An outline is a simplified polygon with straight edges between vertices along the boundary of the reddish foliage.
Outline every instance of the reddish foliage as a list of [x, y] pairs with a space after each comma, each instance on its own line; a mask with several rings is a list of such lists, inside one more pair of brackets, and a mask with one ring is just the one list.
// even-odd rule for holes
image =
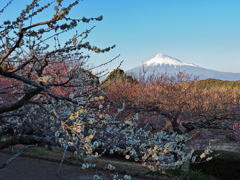
[[[239, 105], [235, 99], [240, 97], [238, 94], [233, 95], [233, 89], [206, 89], [203, 87], [198, 86], [197, 81], [189, 81], [189, 74], [184, 77], [181, 73], [178, 77], [171, 77], [164, 75], [161, 76], [152, 80], [135, 84], [119, 82], [112, 82], [112, 84], [106, 88], [107, 96], [110, 102], [116, 106], [120, 107], [122, 102], [126, 102], [126, 108], [129, 110], [140, 113], [142, 124], [151, 123], [153, 127], [157, 127], [160, 123], [162, 128], [166, 122], [170, 122], [175, 132], [182, 133], [184, 129], [188, 132], [194, 129], [203, 127], [207, 128], [207, 126], [213, 126], [213, 128], [222, 128], [226, 122], [231, 123], [239, 117], [238, 109]], [[190, 123], [192, 125], [181, 127], [182, 122], [186, 123]], [[240, 127], [235, 123], [234, 128]], [[187, 78], [187, 82], [183, 80]]]

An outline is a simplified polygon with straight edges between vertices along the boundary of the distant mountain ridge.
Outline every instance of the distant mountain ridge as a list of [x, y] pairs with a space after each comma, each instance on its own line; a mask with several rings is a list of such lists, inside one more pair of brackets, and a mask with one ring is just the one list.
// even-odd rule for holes
[[183, 62], [175, 58], [169, 56], [162, 53], [159, 53], [152, 58], [147, 61], [143, 62], [142, 65], [136, 66], [136, 67], [126, 71], [127, 74], [133, 74], [131, 73], [138, 75], [141, 71], [142, 73], [143, 66], [145, 71], [146, 69], [146, 76], [150, 75], [154, 73], [166, 73], [170, 75], [175, 74], [179, 72], [184, 72], [198, 76], [200, 80], [211, 78], [223, 80], [233, 81], [240, 80], [240, 73], [223, 72], [212, 70], [206, 68], [200, 67], [194, 64], [188, 63]]

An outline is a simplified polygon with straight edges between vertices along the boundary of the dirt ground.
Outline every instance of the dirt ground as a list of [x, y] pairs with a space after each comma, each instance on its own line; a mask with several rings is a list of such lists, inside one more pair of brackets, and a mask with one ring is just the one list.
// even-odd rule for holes
[[[59, 163], [42, 160], [38, 159], [34, 159], [26, 157], [17, 157], [14, 161], [9, 164], [4, 168], [0, 170], [0, 180], [60, 180], [93, 180], [93, 176], [97, 173], [87, 170], [82, 170], [81, 167], [63, 164], [63, 165], [59, 174], [59, 178], [57, 177], [56, 172], [57, 172], [59, 167]], [[3, 153], [0, 153], [0, 165], [2, 165], [7, 159], [11, 157], [11, 155]], [[151, 178], [146, 178], [132, 177], [132, 180], [136, 180], [153, 179]]]
[[[46, 161], [37, 159], [33, 159], [25, 157], [17, 157], [16, 159], [4, 168], [0, 170], [0, 180], [57, 180], [59, 179], [56, 174], [56, 171], [57, 173], [59, 167], [59, 163]], [[61, 180], [92, 180], [95, 173], [92, 172], [87, 170], [82, 170], [80, 167], [68, 165], [63, 164], [62, 168], [59, 174]], [[0, 164], [3, 164], [7, 159], [11, 157], [10, 155], [2, 154], [0, 154]]]

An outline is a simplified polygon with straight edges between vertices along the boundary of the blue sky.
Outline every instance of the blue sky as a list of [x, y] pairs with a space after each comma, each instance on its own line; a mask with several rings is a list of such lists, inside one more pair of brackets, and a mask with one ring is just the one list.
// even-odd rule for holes
[[[107, 47], [116, 44], [116, 48], [109, 53], [105, 54], [91, 55], [90, 62], [96, 65], [103, 63], [113, 58], [119, 54], [122, 54], [116, 61], [105, 67], [111, 70], [116, 68], [121, 60], [125, 60], [120, 68], [127, 70], [132, 68], [151, 58], [158, 53], [163, 53], [188, 63], [193, 63], [199, 66], [220, 71], [231, 72], [240, 72], [240, 0], [83, 0], [78, 6], [74, 8], [71, 14], [73, 17], [80, 18], [83, 16], [88, 17], [96, 17], [103, 14], [103, 21], [99, 22], [92, 22], [86, 25], [79, 26], [78, 31], [84, 30], [92, 26], [97, 26], [87, 39], [92, 43], [101, 47]], [[19, 8], [23, 1], [19, 0], [15, 0], [11, 5], [15, 8]], [[47, 0], [43, 0], [40, 2], [48, 2]], [[30, 0], [25, 1], [30, 3]]]

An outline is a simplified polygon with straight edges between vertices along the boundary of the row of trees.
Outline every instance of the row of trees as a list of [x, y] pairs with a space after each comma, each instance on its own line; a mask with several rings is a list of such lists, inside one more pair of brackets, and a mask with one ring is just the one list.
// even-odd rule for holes
[[[119, 83], [120, 81], [116, 81], [116, 76], [107, 82], [112, 85], [106, 87], [107, 96], [110, 102], [117, 105], [119, 103], [125, 102], [128, 109], [137, 113], [141, 114], [142, 118], [139, 122], [149, 123], [151, 122], [153, 129], [159, 130], [159, 128], [163, 127], [170, 122], [173, 131], [181, 134], [188, 133], [196, 129], [202, 128], [223, 129], [233, 130], [237, 139], [238, 137], [238, 126], [240, 118], [239, 107], [240, 109], [240, 97], [239, 88], [236, 83], [230, 82], [211, 79], [202, 81], [198, 81], [194, 76], [184, 73], [179, 72], [178, 74], [174, 75], [161, 74], [161, 75], [149, 77], [143, 81], [141, 80], [137, 83], [122, 81], [127, 83]], [[119, 70], [115, 70], [115, 74], [118, 74]], [[121, 78], [125, 78], [128, 76], [122, 75]], [[151, 121], [150, 117], [154, 117]], [[210, 84], [207, 86], [204, 84]]]

